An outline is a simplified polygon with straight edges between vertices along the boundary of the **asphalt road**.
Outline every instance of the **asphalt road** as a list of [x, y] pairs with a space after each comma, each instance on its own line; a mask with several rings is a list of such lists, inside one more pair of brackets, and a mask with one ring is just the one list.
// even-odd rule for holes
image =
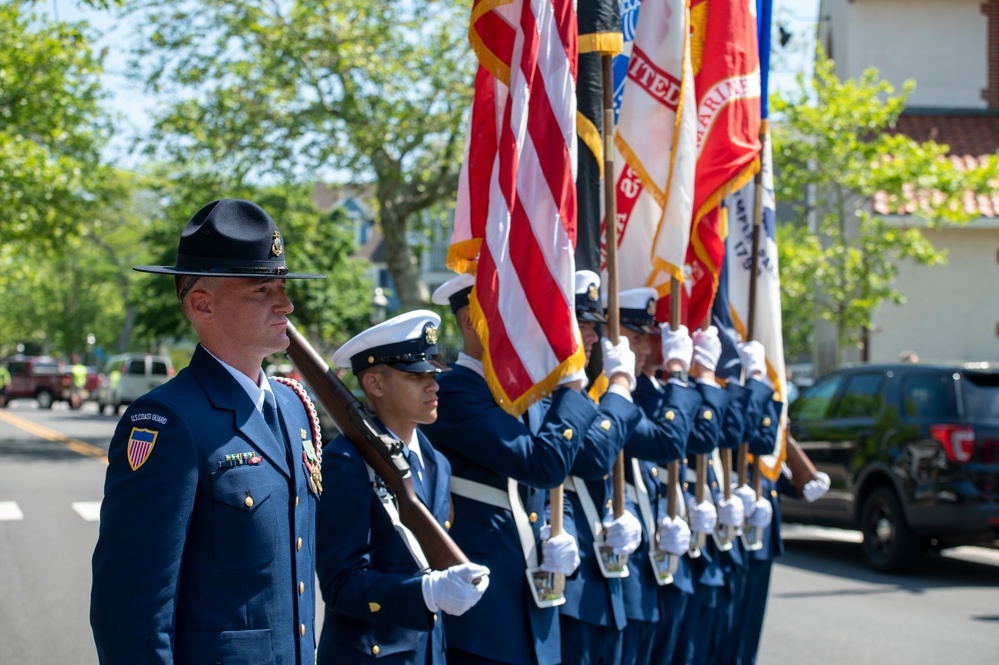
[[[807, 665], [936, 664], [953, 660], [964, 665], [994, 664], [999, 640], [999, 553], [970, 547], [926, 558], [912, 576], [896, 577], [872, 573], [862, 561], [855, 532], [786, 527], [787, 552], [775, 567], [759, 660], [760, 665], [799, 663]], [[96, 541], [107, 444], [118, 419], [97, 414], [93, 403], [74, 413], [59, 404], [50, 411], [37, 410], [32, 402], [20, 401], [0, 411], [0, 665], [89, 665], [97, 663], [89, 627], [90, 558]]]

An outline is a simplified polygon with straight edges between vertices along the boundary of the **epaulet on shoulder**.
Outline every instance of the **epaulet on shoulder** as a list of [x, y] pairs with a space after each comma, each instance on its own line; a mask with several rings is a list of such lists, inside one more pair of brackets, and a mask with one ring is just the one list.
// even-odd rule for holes
[[310, 421], [312, 432], [312, 439], [316, 452], [318, 461], [321, 465], [322, 459], [322, 444], [321, 431], [318, 413], [315, 406], [304, 387], [299, 381], [285, 377], [274, 377], [275, 381], [292, 389], [302, 402]]

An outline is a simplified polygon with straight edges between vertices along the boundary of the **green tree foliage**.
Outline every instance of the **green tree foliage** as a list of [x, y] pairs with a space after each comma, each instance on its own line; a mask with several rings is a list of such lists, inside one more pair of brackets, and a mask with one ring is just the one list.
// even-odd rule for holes
[[385, 238], [388, 266], [403, 307], [416, 307], [427, 297], [407, 233], [421, 211], [454, 194], [462, 153], [462, 116], [469, 104], [473, 62], [466, 42], [468, 4], [451, 0], [294, 0], [278, 3], [250, 0], [140, 0], [129, 5], [137, 27], [133, 68], [150, 90], [169, 103], [157, 116], [149, 150], [172, 163], [195, 163], [240, 182], [316, 179], [349, 171], [351, 180], [370, 180], [375, 186], [378, 219]]
[[[807, 83], [800, 77], [798, 93], [772, 98], [771, 109], [783, 121], [774, 127], [775, 161], [778, 166], [778, 200], [810, 202], [815, 222], [808, 229], [808, 204], [798, 205], [798, 229], [786, 232], [789, 246], [782, 249], [781, 259], [785, 325], [795, 345], [801, 344], [797, 331], [809, 330], [815, 312], [835, 325], [838, 335], [837, 363], [843, 347], [861, 340], [864, 329], [870, 329], [872, 313], [885, 302], [904, 303], [904, 297], [894, 286], [900, 260], [906, 259], [930, 266], [946, 258], [922, 234], [919, 226], [970, 222], [962, 200], [968, 191], [987, 192], [998, 165], [996, 158], [978, 170], [960, 171], [946, 157], [948, 147], [931, 142], [921, 143], [891, 132], [915, 83], [907, 82], [899, 93], [871, 67], [855, 80], [839, 81], [833, 72], [833, 62], [818, 54], [814, 77]], [[912, 225], [902, 225], [871, 213], [871, 203], [876, 195], [883, 196], [892, 210], [907, 209], [912, 215]], [[790, 247], [802, 250], [793, 256]]]
[[58, 247], [81, 234], [84, 226], [108, 200], [116, 176], [101, 162], [100, 153], [110, 133], [108, 119], [99, 106], [104, 94], [100, 88], [101, 56], [92, 52], [88, 33], [82, 26], [48, 21], [30, 12], [30, 4], [18, 1], [0, 4], [0, 210], [0, 236], [7, 250], [28, 245]]
[[[284, 237], [287, 265], [292, 272], [326, 274], [328, 278], [320, 280], [288, 280], [288, 293], [296, 309], [291, 318], [318, 348], [327, 350], [337, 346], [370, 325], [372, 285], [366, 274], [367, 261], [349, 257], [356, 249], [353, 231], [341, 209], [322, 214], [315, 209], [306, 186], [276, 186], [254, 189], [213, 178], [207, 174], [197, 178], [183, 177], [160, 181], [158, 193], [160, 212], [147, 227], [143, 242], [149, 250], [146, 262], [156, 265], [175, 265], [178, 240], [185, 225], [198, 209], [208, 202], [205, 192], [224, 192], [228, 198], [244, 198], [256, 202], [275, 220]], [[136, 337], [145, 344], [177, 338], [191, 337], [192, 333], [177, 301], [173, 278], [154, 275], [140, 275], [133, 303], [137, 306]]]

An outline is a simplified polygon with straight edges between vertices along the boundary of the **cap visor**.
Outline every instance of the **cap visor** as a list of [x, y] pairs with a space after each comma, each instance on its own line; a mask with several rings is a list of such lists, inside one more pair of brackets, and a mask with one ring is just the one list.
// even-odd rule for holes
[[135, 271], [160, 274], [195, 276], [208, 277], [226, 277], [272, 279], [319, 279], [326, 278], [326, 274], [287, 273], [285, 274], [229, 271], [204, 271], [180, 269], [168, 266], [148, 266], [140, 265], [132, 267]]
[[447, 364], [437, 359], [428, 359], [426, 360], [409, 363], [393, 363], [388, 366], [399, 371], [410, 373], [431, 373], [435, 374], [452, 370]]

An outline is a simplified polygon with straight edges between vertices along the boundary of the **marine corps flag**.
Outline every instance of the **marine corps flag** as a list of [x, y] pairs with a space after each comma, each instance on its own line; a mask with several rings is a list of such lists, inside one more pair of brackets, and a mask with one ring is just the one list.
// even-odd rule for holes
[[691, 47], [697, 104], [697, 165], [691, 238], [686, 271], [693, 283], [685, 285], [688, 301], [686, 318], [693, 327], [699, 325], [707, 314], [716, 291], [727, 231], [725, 215], [716, 212], [723, 198], [750, 181], [759, 169], [761, 102], [760, 66], [757, 43], [756, 3], [745, 0], [691, 0]]
[[575, 257], [577, 270], [589, 270], [599, 273], [601, 264], [600, 250], [603, 238], [601, 228], [603, 198], [602, 185], [604, 161], [603, 142], [603, 105], [602, 57], [620, 54], [623, 42], [621, 30], [618, 0], [579, 0], [577, 7], [579, 36], [578, 45], [578, 66], [576, 130], [579, 142], [578, 171], [576, 180], [578, 205], [577, 238]]
[[619, 289], [652, 286], [663, 296], [669, 293], [671, 276], [682, 280], [682, 268], [688, 243], [693, 200], [696, 145], [696, 123], [692, 64], [690, 57], [686, 3], [682, 0], [668, 0], [661, 2], [645, 2], [642, 6], [631, 51], [617, 126], [614, 184], [616, 197]]
[[472, 7], [469, 38], [479, 62], [465, 156], [447, 265], [458, 272], [474, 273], [477, 277], [470, 298], [471, 316], [484, 346], [483, 363], [488, 384], [498, 404], [513, 416], [521, 414], [536, 400], [553, 389], [562, 377], [583, 368], [585, 359], [574, 314], [574, 247], [576, 239], [576, 197], [575, 193], [577, 22], [572, 0], [515, 0], [501, 4], [487, 0], [476, 0]]

